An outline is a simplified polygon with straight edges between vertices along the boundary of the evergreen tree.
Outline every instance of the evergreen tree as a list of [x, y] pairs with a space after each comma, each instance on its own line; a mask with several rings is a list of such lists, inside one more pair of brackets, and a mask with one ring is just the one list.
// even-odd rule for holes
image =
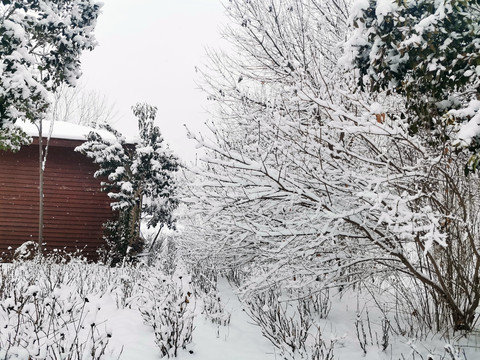
[[132, 108], [133, 112], [138, 119], [139, 134], [140, 138], [137, 144], [126, 144], [123, 136], [108, 126], [104, 126], [112, 135], [110, 139], [95, 132], [90, 132], [87, 142], [79, 146], [76, 150], [93, 159], [101, 167], [94, 176], [105, 178], [102, 187], [114, 201], [111, 205], [113, 210], [117, 212], [116, 220], [106, 225], [107, 237], [115, 261], [128, 254], [132, 255], [142, 250], [143, 242], [140, 232], [140, 221], [143, 214], [148, 218], [147, 223], [148, 227], [160, 226], [175, 227], [175, 222], [172, 215], [173, 210], [178, 206], [178, 200], [175, 195], [175, 183], [172, 175], [178, 170], [179, 165], [177, 157], [164, 147], [163, 140], [158, 127], [154, 125], [157, 108], [146, 104], [138, 104]]

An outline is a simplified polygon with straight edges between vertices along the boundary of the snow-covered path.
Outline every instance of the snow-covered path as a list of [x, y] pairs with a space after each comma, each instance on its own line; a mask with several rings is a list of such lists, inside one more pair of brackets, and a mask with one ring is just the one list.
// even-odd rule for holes
[[[193, 341], [188, 350], [193, 350], [193, 355], [187, 351], [180, 351], [177, 359], [182, 360], [275, 360], [275, 349], [262, 334], [260, 328], [256, 325], [252, 321], [242, 309], [241, 304], [226, 280], [219, 279], [218, 288], [221, 298], [226, 310], [231, 314], [231, 323], [227, 326], [216, 326], [202, 314], [198, 314], [194, 321]], [[103, 297], [100, 305], [104, 309], [103, 316], [106, 326], [112, 330], [113, 336], [110, 342], [114, 350], [110, 355], [110, 360], [117, 360], [121, 351], [120, 360], [157, 360], [161, 359], [161, 354], [155, 342], [153, 331], [149, 326], [145, 325], [138, 311], [130, 309], [117, 309], [114, 300], [110, 297]]]
[[179, 357], [182, 360], [190, 358], [197, 360], [275, 360], [275, 349], [267, 339], [263, 337], [260, 328], [252, 322], [246, 313], [242, 310], [242, 306], [227, 281], [219, 278], [218, 289], [226, 310], [231, 313], [231, 321], [229, 326], [223, 326], [217, 327], [201, 315], [197, 316], [195, 320], [195, 329], [193, 335], [193, 345], [194, 355], [183, 355]]

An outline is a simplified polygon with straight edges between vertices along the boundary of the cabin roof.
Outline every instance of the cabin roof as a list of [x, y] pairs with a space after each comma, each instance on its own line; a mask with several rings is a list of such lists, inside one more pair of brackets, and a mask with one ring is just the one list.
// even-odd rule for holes
[[[64, 141], [57, 141], [57, 143], [65, 145], [71, 143], [73, 145], [87, 140], [88, 134], [92, 131], [94, 131], [101, 135], [104, 140], [111, 141], [115, 141], [116, 139], [112, 133], [104, 129], [97, 129], [90, 127], [62, 121], [54, 121], [50, 139], [66, 140]], [[36, 125], [27, 121], [17, 121], [16, 124], [28, 135], [32, 137], [38, 137], [38, 129]], [[43, 120], [43, 136], [46, 138], [50, 132], [51, 122], [47, 120]], [[126, 136], [124, 141], [128, 144], [134, 144], [138, 142], [138, 138], [133, 136]]]

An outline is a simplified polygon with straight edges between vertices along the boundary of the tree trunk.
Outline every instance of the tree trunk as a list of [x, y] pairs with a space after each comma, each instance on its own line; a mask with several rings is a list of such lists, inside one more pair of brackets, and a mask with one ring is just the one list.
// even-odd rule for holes
[[130, 214], [129, 235], [129, 245], [132, 249], [134, 254], [141, 252], [143, 248], [143, 240], [140, 235], [140, 230], [142, 203], [142, 189], [140, 186], [135, 193], [135, 197], [136, 201], [134, 206], [132, 208]]
[[42, 122], [40, 119], [39, 126], [39, 135], [38, 139], [39, 143], [39, 211], [38, 234], [38, 247], [37, 252], [40, 257], [43, 252], [43, 239], [44, 217], [44, 181], [43, 176], [44, 178], [43, 155], [43, 145], [42, 126]]

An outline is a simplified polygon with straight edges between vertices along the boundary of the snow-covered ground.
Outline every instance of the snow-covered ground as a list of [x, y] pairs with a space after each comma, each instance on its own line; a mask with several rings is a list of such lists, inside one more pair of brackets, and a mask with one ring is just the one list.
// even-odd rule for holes
[[[204, 313], [202, 299], [179, 291], [180, 296], [170, 303], [165, 301], [170, 295], [165, 289], [174, 292], [190, 283], [182, 272], [166, 276], [159, 268], [131, 267], [115, 269], [99, 265], [82, 263], [38, 265], [33, 262], [21, 262], [10, 265], [1, 265], [0, 271], [0, 358], [9, 360], [54, 359], [54, 355], [66, 349], [79, 348], [84, 357], [77, 357], [77, 349], [72, 359], [131, 360], [156, 360], [162, 358], [162, 353], [157, 343], [152, 321], [144, 312], [153, 313], [156, 307], [161, 314], [169, 306], [176, 312], [180, 303], [189, 308], [184, 318], [193, 317], [193, 337], [186, 350], [181, 350], [176, 358], [198, 360], [234, 359], [267, 360], [276, 358], [273, 346], [262, 336], [260, 328], [250, 320], [227, 280], [220, 280], [216, 294], [221, 297], [225, 313], [230, 315], [229, 325], [214, 324]], [[187, 305], [182, 299], [189, 295], [191, 300]], [[162, 320], [157, 317], [153, 322], [161, 325]], [[95, 348], [96, 357], [88, 355]]]
[[[183, 360], [304, 360], [346, 360], [355, 359], [378, 360], [474, 360], [480, 357], [480, 337], [474, 332], [466, 336], [460, 332], [448, 338], [429, 331], [412, 330], [422, 337], [410, 337], [399, 330], [404, 324], [392, 317], [392, 309], [383, 295], [374, 300], [371, 293], [360, 288], [341, 293], [333, 288], [327, 296], [328, 312], [312, 311], [306, 349], [285, 355], [265, 337], [261, 328], [253, 320], [254, 306], [247, 309], [237, 296], [235, 290], [225, 278], [219, 278], [215, 288], [205, 292], [186, 272], [186, 267], [177, 265], [174, 272], [164, 271], [165, 261], [152, 266], [129, 266], [114, 268], [74, 261], [66, 264], [23, 262], [0, 266], [0, 359], [13, 360], [50, 360], [66, 349], [74, 354], [71, 360], [155, 360], [163, 358], [158, 342], [159, 334], [165, 326], [168, 334], [175, 326], [165, 321], [165, 315], [173, 309], [173, 319], [186, 329], [193, 320], [193, 333], [185, 349], [180, 349], [176, 358]], [[316, 344], [314, 335], [320, 330], [324, 355], [311, 356]], [[296, 299], [281, 304], [298, 321]], [[270, 312], [268, 305], [257, 307], [256, 311]], [[448, 354], [448, 344], [452, 344], [457, 354]], [[229, 319], [222, 324], [211, 319]], [[212, 300], [213, 307], [203, 306]], [[187, 309], [179, 318], [174, 316]], [[385, 327], [387, 316], [390, 322]]]
[[[223, 279], [219, 284], [219, 289], [225, 306], [225, 310], [231, 313], [231, 323], [227, 326], [217, 326], [203, 316], [197, 304], [197, 315], [194, 321], [193, 341], [186, 351], [182, 351], [177, 358], [181, 359], [204, 360], [275, 360], [275, 350], [268, 340], [262, 337], [261, 328], [254, 324], [244, 311], [241, 304], [235, 295], [232, 287]], [[110, 343], [114, 349], [122, 349], [120, 360], [157, 360], [161, 358], [161, 354], [155, 343], [155, 337], [151, 328], [143, 323], [142, 317], [137, 311], [129, 309], [118, 309], [114, 299], [110, 297], [102, 302], [104, 318], [106, 323], [113, 333]], [[110, 355], [110, 359], [115, 360], [117, 352]]]
[[[355, 359], [378, 360], [405, 359], [427, 359], [430, 354], [433, 360], [458, 360], [445, 353], [446, 342], [436, 337], [421, 341], [398, 336], [388, 339], [389, 345], [385, 352], [381, 348], [382, 334], [378, 333], [378, 325], [382, 315], [373, 310], [369, 315], [370, 326], [366, 321], [365, 308], [358, 309], [357, 304], [360, 299], [355, 296], [341, 296], [334, 293], [332, 309], [327, 319], [320, 322], [325, 339], [335, 341], [335, 359], [351, 360]], [[238, 299], [231, 285], [224, 279], [219, 279], [218, 288], [225, 310], [232, 315], [228, 326], [215, 325], [201, 313], [198, 303], [194, 322], [193, 341], [186, 350], [180, 351], [178, 358], [182, 360], [271, 360], [282, 359], [278, 351], [262, 334], [260, 327], [253, 322]], [[103, 303], [108, 325], [115, 331], [111, 343], [115, 349], [123, 349], [120, 359], [129, 360], [155, 360], [161, 358], [161, 354], [154, 344], [155, 338], [151, 328], [145, 325], [136, 311], [116, 308], [115, 301], [111, 300]], [[479, 344], [473, 338], [462, 343], [469, 348], [460, 359], [474, 360], [480, 357]], [[366, 355], [361, 348], [356, 333], [356, 320], [359, 309], [367, 337]], [[304, 359], [298, 355], [297, 360]], [[360, 295], [361, 301], [366, 299]]]
[[[194, 353], [191, 359], [200, 360], [265, 360], [276, 359], [275, 353], [275, 349], [267, 339], [263, 337], [260, 329], [248, 316], [234, 293], [232, 288], [225, 279], [220, 279], [218, 286], [225, 310], [231, 314], [230, 324], [226, 326], [217, 326], [213, 324], [201, 314], [194, 320], [195, 328], [193, 335], [193, 348]], [[179, 357], [187, 359], [187, 355], [184, 353]]]

